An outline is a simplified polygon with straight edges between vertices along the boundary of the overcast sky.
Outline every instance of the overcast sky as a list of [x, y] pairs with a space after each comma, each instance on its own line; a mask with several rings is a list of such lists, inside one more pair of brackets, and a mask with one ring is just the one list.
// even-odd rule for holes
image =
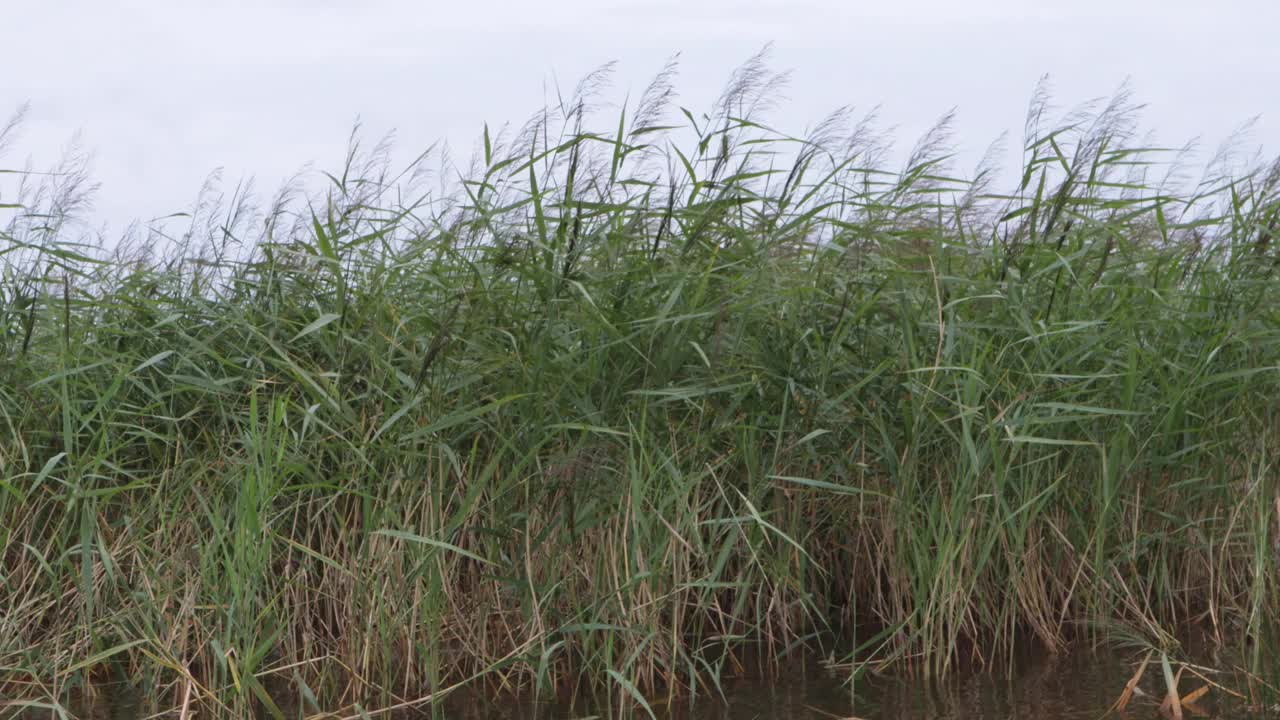
[[1111, 92], [1127, 77], [1147, 107], [1144, 118], [1167, 144], [1203, 137], [1207, 151], [1250, 117], [1259, 116], [1251, 141], [1273, 152], [1280, 149], [1280, 3], [1275, 0], [1076, 0], [1047, 2], [992, 0], [806, 0], [754, 2], [731, 0], [278, 0], [185, 2], [181, 0], [0, 0], [0, 117], [29, 101], [31, 109], [18, 144], [0, 159], [0, 167], [52, 164], [77, 132], [94, 157], [93, 176], [102, 183], [95, 216], [117, 227], [128, 219], [186, 210], [209, 171], [222, 167], [229, 182], [253, 174], [266, 191], [310, 161], [322, 168], [338, 167], [353, 120], [359, 115], [371, 136], [396, 129], [400, 150], [409, 156], [442, 138], [467, 155], [484, 123], [519, 122], [541, 105], [554, 82], [571, 88], [580, 76], [610, 59], [619, 61], [613, 97], [638, 93], [672, 53], [682, 53], [678, 102], [695, 110], [707, 109], [733, 68], [771, 41], [775, 68], [793, 71], [786, 101], [772, 115], [775, 126], [798, 133], [837, 106], [882, 107], [881, 116], [906, 146], [950, 107], [958, 108], [957, 138], [962, 159], [974, 161], [1002, 130], [1019, 131], [1036, 79], [1048, 72], [1058, 104], [1067, 106]]

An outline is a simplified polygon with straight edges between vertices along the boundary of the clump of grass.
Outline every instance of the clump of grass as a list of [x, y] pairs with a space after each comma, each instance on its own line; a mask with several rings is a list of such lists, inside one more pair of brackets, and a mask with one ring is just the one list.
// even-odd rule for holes
[[[358, 144], [318, 196], [288, 188], [263, 210], [245, 193], [204, 193], [183, 233], [163, 224], [136, 231], [110, 251], [81, 237], [74, 222], [88, 181], [72, 167], [25, 193], [0, 242], [0, 558], [0, 678], [8, 693], [56, 703], [114, 677], [146, 688], [153, 702], [233, 715], [256, 707], [277, 715], [281, 686], [311, 710], [399, 706], [486, 678], [505, 688], [606, 690], [624, 702], [713, 687], [721, 670], [746, 650], [772, 660], [836, 630], [873, 657], [939, 673], [967, 660], [991, 661], [1030, 635], [1052, 650], [1119, 625], [1159, 641], [1179, 622], [1204, 622], [1227, 644], [1276, 635], [1278, 503], [1274, 459], [1280, 348], [1277, 166], [1218, 162], [1196, 183], [1177, 154], [1139, 144], [1130, 96], [1055, 120], [1041, 91], [1029, 112], [1022, 173], [1011, 193], [996, 193], [990, 170], [965, 179], [950, 168], [948, 118], [894, 169], [872, 124], [839, 111], [799, 138], [768, 128], [763, 115], [780, 82], [759, 56], [738, 71], [710, 113], [673, 108], [674, 65], [609, 120], [593, 109], [606, 70], [517, 131], [485, 132], [470, 171], [435, 188], [428, 155], [395, 173], [386, 147]], [[1253, 643], [1249, 663], [1263, 677], [1267, 643]]]

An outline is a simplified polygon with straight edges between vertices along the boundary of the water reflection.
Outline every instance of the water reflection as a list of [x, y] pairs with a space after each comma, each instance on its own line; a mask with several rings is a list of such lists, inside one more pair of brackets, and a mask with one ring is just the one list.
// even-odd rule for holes
[[[660, 720], [855, 720], [1041, 720], [1096, 719], [1105, 716], [1136, 669], [1134, 661], [1119, 655], [1079, 653], [1060, 657], [1044, 655], [1018, 657], [999, 671], [958, 673], [938, 681], [900, 675], [865, 676], [851, 686], [842, 672], [828, 670], [814, 661], [791, 665], [785, 673], [770, 677], [738, 678], [725, 683], [726, 700], [715, 698], [653, 706]], [[611, 708], [555, 703], [526, 703], [517, 707], [478, 702], [473, 698], [449, 709], [445, 716], [476, 720], [553, 720], [618, 716]], [[1239, 701], [1212, 692], [1196, 705], [1203, 715], [1189, 709], [1186, 717], [1231, 718], [1264, 717], [1248, 713]], [[1126, 712], [1113, 715], [1122, 718], [1160, 718], [1155, 698], [1162, 695], [1158, 670], [1146, 676], [1140, 686], [1147, 696], [1134, 700]], [[1183, 680], [1182, 692], [1190, 692], [1202, 683]]]
[[[900, 675], [864, 676], [850, 686], [843, 671], [829, 669], [813, 659], [796, 659], [780, 673], [754, 673], [724, 681], [725, 697], [650, 701], [659, 720], [1021, 720], [1101, 719], [1115, 701], [1136, 666], [1128, 656], [1080, 653], [1060, 657], [1041, 655], [1019, 657], [995, 672], [960, 672], [938, 681]], [[578, 720], [619, 717], [618, 709], [588, 700], [531, 701], [495, 700], [478, 693], [452, 695], [435, 713], [435, 717], [465, 720]], [[138, 720], [151, 716], [153, 709], [143, 710], [135, 699], [120, 696], [105, 701], [100, 698], [90, 711], [80, 716], [99, 720]], [[1265, 717], [1247, 712], [1240, 702], [1215, 690], [1188, 712], [1186, 717], [1233, 718]], [[1140, 686], [1147, 694], [1117, 716], [1124, 718], [1160, 718], [1154, 699], [1161, 694], [1159, 670], [1147, 674]], [[395, 720], [433, 716], [425, 710], [396, 715]], [[1193, 678], [1183, 682], [1182, 692], [1189, 692], [1203, 683]], [[294, 708], [288, 717], [305, 717]], [[641, 710], [631, 717], [648, 717]]]

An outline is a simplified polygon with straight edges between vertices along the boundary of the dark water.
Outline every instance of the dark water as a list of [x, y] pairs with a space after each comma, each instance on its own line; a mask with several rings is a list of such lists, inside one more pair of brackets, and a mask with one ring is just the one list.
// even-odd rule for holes
[[[1038, 720], [1097, 719], [1107, 714], [1137, 666], [1137, 659], [1115, 654], [1077, 653], [1061, 657], [1042, 655], [1024, 656], [995, 671], [955, 673], [940, 681], [896, 674], [879, 676], [866, 674], [850, 686], [845, 671], [829, 669], [816, 660], [795, 659], [777, 673], [750, 673], [751, 677], [731, 678], [723, 682], [724, 697], [649, 701], [659, 720], [945, 720], [1034, 719]], [[490, 698], [476, 694], [453, 694], [434, 716], [464, 720], [578, 720], [620, 717], [616, 707], [590, 700], [542, 702]], [[1214, 689], [1185, 712], [1187, 718], [1277, 718], [1280, 712], [1250, 709], [1244, 701]], [[1125, 718], [1161, 718], [1156, 699], [1164, 693], [1159, 663], [1151, 663], [1139, 687], [1148, 694], [1134, 698], [1125, 712], [1110, 716]], [[155, 709], [143, 709], [136, 699], [120, 695], [113, 699], [102, 697], [78, 717], [96, 720], [140, 720], [151, 716]], [[1189, 674], [1179, 685], [1184, 695], [1205, 684]], [[429, 711], [377, 716], [397, 720], [433, 717]], [[1214, 678], [1230, 688], [1237, 681], [1229, 675]], [[23, 717], [54, 717], [45, 711]], [[639, 708], [630, 717], [649, 717]], [[292, 709], [290, 718], [309, 716]]]
[[[678, 700], [671, 704], [652, 703], [659, 720], [748, 720], [774, 718], [780, 720], [1035, 720], [1099, 719], [1108, 713], [1136, 669], [1139, 661], [1116, 655], [1078, 653], [1063, 657], [1025, 656], [998, 671], [958, 673], [938, 682], [896, 674], [883, 676], [865, 675], [850, 686], [846, 671], [830, 670], [815, 661], [794, 663], [780, 674], [728, 680], [724, 685], [725, 696], [696, 701]], [[455, 707], [445, 716], [472, 720], [544, 720], [618, 716], [616, 709], [587, 705], [550, 704], [500, 705], [473, 702], [467, 707]], [[1280, 717], [1280, 713], [1251, 712], [1244, 702], [1214, 689], [1184, 714], [1188, 718], [1245, 718]], [[1163, 682], [1158, 663], [1149, 664], [1139, 688], [1148, 694], [1131, 700], [1126, 711], [1112, 716], [1126, 718], [1159, 718], [1158, 699], [1163, 697]], [[1205, 684], [1188, 675], [1179, 684], [1183, 695]], [[1228, 678], [1215, 678], [1230, 688]], [[633, 717], [648, 717], [642, 710]]]

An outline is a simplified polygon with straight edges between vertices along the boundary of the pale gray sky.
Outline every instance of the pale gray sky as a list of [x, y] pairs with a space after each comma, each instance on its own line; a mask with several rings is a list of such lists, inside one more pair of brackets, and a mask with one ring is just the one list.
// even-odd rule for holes
[[964, 159], [974, 160], [1002, 130], [1012, 130], [1015, 149], [1025, 109], [1039, 75], [1050, 73], [1058, 104], [1068, 106], [1110, 92], [1130, 77], [1149, 126], [1168, 144], [1202, 136], [1208, 150], [1251, 116], [1261, 116], [1251, 139], [1272, 152], [1280, 149], [1280, 3], [1275, 0], [1077, 0], [1046, 2], [999, 0], [813, 0], [750, 2], [738, 0], [346, 0], [185, 0], [2, 0], [0, 41], [5, 57], [0, 84], [0, 118], [29, 100], [32, 108], [19, 141], [0, 162], [0, 167], [18, 166], [30, 155], [39, 167], [53, 163], [77, 131], [94, 157], [98, 218], [118, 227], [131, 217], [152, 217], [186, 209], [209, 171], [222, 166], [228, 181], [254, 174], [265, 192], [310, 161], [322, 168], [338, 167], [353, 120], [360, 115], [371, 137], [394, 128], [406, 157], [443, 138], [465, 156], [485, 123], [519, 122], [543, 104], [545, 89], [557, 80], [565, 87], [607, 60], [619, 60], [613, 97], [639, 92], [672, 52], [681, 52], [680, 103], [698, 111], [709, 107], [732, 68], [771, 41], [774, 66], [793, 73], [786, 100], [772, 115], [775, 126], [798, 133], [839, 105], [882, 106], [881, 118], [905, 147], [953, 105], [959, 112], [956, 136]]

